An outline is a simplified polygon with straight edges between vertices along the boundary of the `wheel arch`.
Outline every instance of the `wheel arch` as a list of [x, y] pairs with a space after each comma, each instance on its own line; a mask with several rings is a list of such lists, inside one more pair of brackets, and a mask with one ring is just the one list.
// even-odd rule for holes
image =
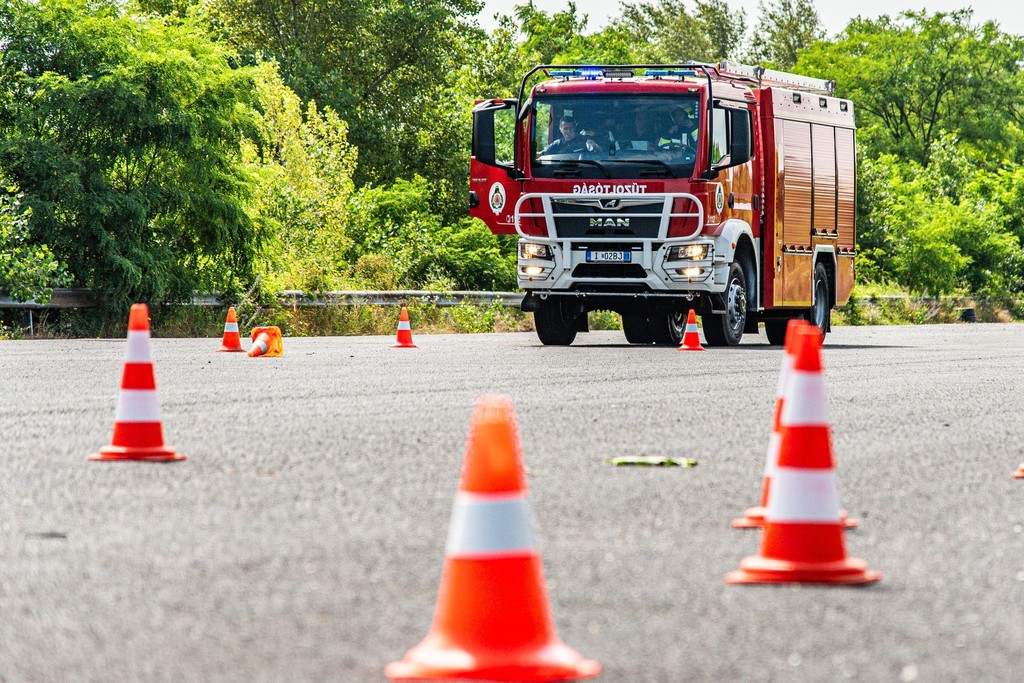
[[[823, 265], [827, 274], [829, 294], [829, 309], [835, 308], [837, 299], [837, 265], [835, 251], [830, 247], [822, 247], [820, 246], [815, 248], [814, 255], [814, 261], [812, 265], [812, 274], [820, 262]], [[812, 298], [814, 294], [812, 287]]]

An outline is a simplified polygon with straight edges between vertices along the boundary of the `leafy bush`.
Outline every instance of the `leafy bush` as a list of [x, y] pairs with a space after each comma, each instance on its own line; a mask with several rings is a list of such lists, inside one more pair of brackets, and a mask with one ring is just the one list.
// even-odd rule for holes
[[34, 299], [45, 303], [52, 294], [52, 288], [66, 284], [68, 280], [66, 271], [46, 245], [33, 241], [30, 227], [31, 209], [21, 205], [21, 196], [14, 187], [4, 188], [6, 183], [0, 174], [0, 292], [19, 301]]

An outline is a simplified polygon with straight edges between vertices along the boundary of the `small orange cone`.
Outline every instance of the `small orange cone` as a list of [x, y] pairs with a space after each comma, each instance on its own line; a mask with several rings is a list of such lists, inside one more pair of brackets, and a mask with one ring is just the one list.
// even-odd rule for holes
[[253, 344], [248, 352], [248, 357], [280, 357], [283, 353], [283, 344], [281, 332], [279, 328], [275, 326], [261, 327], [254, 328], [251, 334]]
[[228, 310], [223, 332], [222, 344], [217, 352], [244, 352], [240, 340], [239, 330], [235, 308], [232, 306]]
[[492, 395], [479, 398], [472, 417], [460, 483], [451, 519], [441, 582], [432, 625], [424, 640], [407, 652], [403, 660], [387, 665], [385, 675], [394, 681], [456, 679], [533, 682], [564, 681], [597, 677], [601, 665], [585, 658], [557, 638], [552, 620], [542, 574], [542, 561], [534, 546], [526, 495], [527, 484], [512, 402], [507, 397]]
[[417, 348], [412, 339], [411, 330], [407, 308], [403, 306], [401, 309], [396, 341], [391, 348]]
[[765, 514], [768, 503], [772, 474], [776, 466], [781, 435], [781, 427], [780, 422], [786, 381], [794, 360], [794, 345], [795, 333], [798, 328], [808, 324], [804, 319], [791, 319], [788, 324], [785, 337], [783, 361], [776, 392], [772, 426], [765, 465], [760, 505], [746, 509], [744, 517], [733, 520], [732, 524], [733, 528], [759, 528], [764, 526]]
[[1011, 476], [1015, 478], [1020, 478], [1024, 479], [1024, 463], [1021, 463], [1018, 471], [1013, 473]]
[[860, 584], [878, 581], [881, 574], [868, 570], [865, 561], [846, 557], [827, 411], [827, 403], [822, 375], [820, 334], [814, 328], [802, 327], [796, 332], [794, 364], [786, 386], [781, 419], [782, 435], [777, 466], [773, 476], [760, 554], [742, 559], [739, 570], [726, 575], [727, 583], [797, 583]]
[[164, 461], [186, 460], [186, 456], [178, 454], [164, 443], [153, 365], [150, 350], [150, 330], [148, 316], [148, 307], [144, 304], [135, 304], [131, 308], [127, 336], [127, 348], [115, 418], [115, 422], [111, 444], [100, 449], [99, 453], [87, 456], [91, 461], [121, 461], [125, 460]]
[[692, 308], [689, 311], [682, 344], [676, 349], [679, 351], [705, 351], [704, 347], [701, 345], [696, 321], [695, 312]]

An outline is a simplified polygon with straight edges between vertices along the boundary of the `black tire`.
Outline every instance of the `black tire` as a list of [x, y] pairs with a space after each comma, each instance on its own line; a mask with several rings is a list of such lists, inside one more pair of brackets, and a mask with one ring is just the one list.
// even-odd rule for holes
[[648, 317], [648, 325], [651, 339], [655, 345], [670, 346], [680, 346], [685, 331], [686, 319], [686, 314], [680, 309], [669, 312], [660, 313]]
[[550, 298], [539, 301], [539, 306], [534, 313], [534, 320], [536, 332], [541, 343], [545, 345], [568, 346], [574, 341], [577, 333], [577, 323], [574, 317], [567, 314], [565, 305], [560, 298]]
[[724, 296], [726, 301], [726, 312], [722, 314], [705, 313], [702, 317], [704, 335], [708, 346], [734, 346], [740, 343], [746, 325], [747, 313], [747, 285], [745, 271], [738, 262], [733, 262], [730, 267]]
[[622, 326], [627, 342], [634, 344], [650, 344], [653, 340], [651, 334], [651, 328], [648, 323], [648, 319], [646, 315], [638, 314], [622, 314]]
[[784, 345], [786, 333], [788, 326], [789, 320], [776, 320], [770, 319], [764, 321], [766, 337], [771, 345]]
[[815, 267], [813, 278], [812, 305], [808, 310], [807, 319], [821, 331], [822, 340], [830, 328], [831, 302], [831, 295], [827, 269], [822, 263], [818, 262]]

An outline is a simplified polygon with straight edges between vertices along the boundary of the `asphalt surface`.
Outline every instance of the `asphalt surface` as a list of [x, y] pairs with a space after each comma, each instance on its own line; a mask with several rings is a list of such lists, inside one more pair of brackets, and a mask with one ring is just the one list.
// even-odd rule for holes
[[[755, 337], [741, 348], [694, 353], [628, 346], [620, 332], [590, 332], [569, 348], [542, 348], [532, 334], [414, 335], [419, 350], [391, 349], [392, 338], [287, 338], [281, 359], [214, 353], [220, 339], [154, 339], [152, 345], [167, 442], [190, 459], [175, 464], [87, 462], [86, 456], [109, 443], [125, 347], [124, 340], [4, 341], [0, 351], [0, 681], [384, 681], [383, 668], [423, 638], [431, 622], [470, 413], [478, 396], [497, 391], [516, 404], [530, 486], [529, 498], [555, 624], [562, 640], [605, 668], [600, 680], [617, 683], [701, 681], [1017, 681], [1024, 661], [1024, 480], [1009, 477], [1024, 459], [1024, 325], [962, 324], [945, 326], [838, 328], [827, 339], [824, 356], [841, 502], [863, 524], [845, 535], [847, 552], [884, 576], [871, 587], [728, 586], [722, 577], [759, 548], [760, 531], [732, 530], [729, 521], [757, 502], [782, 351]], [[696, 458], [695, 468], [621, 468], [604, 461], [624, 454]]]

